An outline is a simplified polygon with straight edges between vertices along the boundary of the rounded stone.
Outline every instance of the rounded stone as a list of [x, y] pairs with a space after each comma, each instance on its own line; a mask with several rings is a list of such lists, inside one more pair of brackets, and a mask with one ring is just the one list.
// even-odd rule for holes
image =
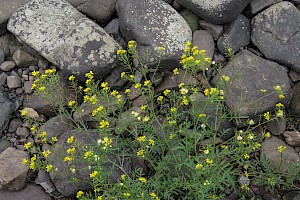
[[21, 87], [21, 78], [18, 76], [13, 76], [11, 75], [7, 77], [7, 84], [8, 88], [12, 89], [15, 88]]
[[0, 65], [0, 69], [3, 71], [6, 71], [4, 72], [10, 71], [16, 67], [16, 65], [14, 61], [5, 61]]

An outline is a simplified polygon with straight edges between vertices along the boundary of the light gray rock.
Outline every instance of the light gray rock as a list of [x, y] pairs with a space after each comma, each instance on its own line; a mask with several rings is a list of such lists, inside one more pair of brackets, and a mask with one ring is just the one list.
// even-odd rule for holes
[[300, 132], [296, 131], [285, 131], [283, 134], [284, 138], [285, 136], [285, 140], [289, 145], [293, 146], [295, 146], [299, 147], [300, 145]]
[[31, 0], [3, 0], [1, 1], [0, 14], [0, 35], [4, 34], [7, 30], [6, 28], [7, 24], [7, 22], [9, 18], [17, 9], [30, 1]]
[[117, 1], [118, 0], [67, 0], [68, 2], [74, 6], [77, 10], [86, 15], [90, 18], [97, 21], [98, 23], [102, 24], [107, 23], [114, 13], [115, 11], [115, 5]]
[[274, 5], [263, 11], [254, 17], [251, 22], [252, 28], [252, 32], [251, 39], [254, 45], [256, 45], [260, 51], [268, 59], [273, 60], [281, 64], [288, 66], [295, 71], [300, 72], [300, 58], [299, 54], [300, 50], [300, 11], [291, 3], [287, 1], [283, 1]]
[[10, 132], [15, 132], [19, 126], [20, 127], [23, 123], [23, 121], [21, 119], [16, 118], [12, 119], [9, 123], [8, 130]]
[[252, 0], [209, 0], [211, 1], [203, 0], [178, 0], [176, 1], [184, 7], [189, 9], [203, 19], [204, 19], [212, 23], [219, 24], [227, 23], [235, 19], [244, 9], [251, 1]]
[[178, 14], [177, 11], [168, 4], [159, 0], [147, 1], [149, 0], [142, 0], [138, 1], [134, 0], [119, 0], [117, 3], [117, 11], [119, 15], [120, 27], [122, 33], [126, 41], [133, 40], [137, 41], [137, 49], [141, 55], [142, 58], [146, 58], [147, 54], [150, 61], [151, 66], [155, 66], [158, 61], [157, 56], [159, 49], [156, 47], [164, 47], [165, 49], [162, 56], [161, 63], [162, 70], [173, 68], [179, 65], [179, 60], [187, 41], [191, 41], [192, 37], [191, 29], [183, 17]]
[[236, 19], [229, 23], [225, 25], [224, 26], [224, 30], [222, 34], [219, 38], [217, 42], [218, 49], [220, 53], [224, 55], [228, 52], [228, 48], [231, 48], [234, 53], [238, 52], [239, 49], [244, 46], [248, 45], [250, 42], [250, 34], [251, 30], [250, 25], [250, 20], [246, 17], [244, 15], [240, 14]]
[[[88, 164], [82, 160], [77, 160], [67, 163], [63, 161], [63, 158], [68, 155], [66, 150], [72, 146], [67, 143], [67, 139], [73, 135], [78, 146], [78, 147], [88, 145], [97, 145], [97, 140], [103, 139], [97, 130], [90, 130], [86, 131], [82, 130], [74, 130], [63, 134], [59, 139], [59, 141], [55, 144], [49, 159], [50, 163], [52, 163], [54, 169], [58, 168], [57, 171], [51, 171], [50, 176], [57, 190], [63, 195], [67, 197], [75, 196], [78, 190], [84, 190], [82, 191], [92, 190], [91, 185], [86, 181], [91, 181], [89, 174], [93, 171], [90, 169], [88, 169]], [[101, 162], [104, 162], [103, 166], [103, 170], [107, 173], [111, 173], [110, 177], [110, 181], [115, 182], [119, 181], [121, 176], [124, 172], [114, 166], [106, 161], [107, 158], [102, 158]], [[131, 167], [131, 163], [130, 158], [126, 158], [122, 159], [113, 154], [109, 154], [108, 157], [113, 161], [118, 163], [122, 163], [122, 166], [126, 173], [130, 173]], [[78, 157], [82, 157], [84, 155], [84, 151], [78, 149], [77, 153]], [[77, 169], [78, 169], [74, 175], [69, 169], [72, 165]], [[74, 181], [72, 177], [76, 177], [75, 178], [80, 181]], [[116, 138], [112, 138], [115, 143], [117, 144]]]
[[15, 191], [23, 189], [26, 185], [27, 179], [27, 174], [29, 170], [29, 166], [28, 165], [24, 165], [23, 166], [22, 161], [25, 157], [27, 160], [29, 156], [27, 152], [15, 149], [16, 148], [8, 147], [5, 151], [0, 154], [0, 188], [5, 188], [12, 191]]
[[[265, 156], [270, 162], [274, 167], [282, 171], [285, 171], [290, 165], [294, 163], [298, 163], [300, 164], [299, 160], [300, 160], [298, 153], [295, 152], [294, 148], [288, 145], [283, 141], [279, 139], [275, 136], [271, 136], [270, 138], [263, 141], [261, 145], [261, 156]], [[278, 168], [280, 164], [281, 158], [280, 153], [278, 150], [278, 146], [285, 146], [286, 148], [282, 153], [282, 155], [283, 161], [280, 169]]]
[[[222, 75], [229, 76], [229, 80], [226, 84], [225, 102], [231, 111], [238, 116], [250, 116], [266, 112], [274, 109], [276, 103], [281, 102], [287, 106], [291, 98], [291, 90], [290, 81], [285, 68], [276, 63], [257, 56], [249, 51], [245, 50], [235, 56], [234, 61], [231, 60], [224, 68], [220, 70], [220, 74], [214, 77], [213, 82], [215, 83], [220, 82], [220, 76]], [[276, 85], [281, 87], [285, 95], [285, 99], [279, 99], [279, 94], [273, 90]], [[261, 89], [265, 89], [269, 95], [264, 95], [261, 91]]]
[[12, 89], [15, 88], [21, 87], [21, 78], [18, 76], [11, 75], [7, 77], [7, 84], [8, 88]]
[[198, 30], [194, 32], [193, 33], [192, 45], [195, 46], [199, 46], [197, 47], [201, 50], [205, 50], [206, 51], [206, 55], [207, 57], [212, 59], [214, 54], [215, 48], [214, 40], [212, 34], [209, 32], [205, 30]]
[[52, 200], [52, 198], [46, 193], [42, 187], [31, 183], [32, 184], [28, 184], [23, 190], [17, 191], [12, 191], [6, 190], [4, 189], [0, 190], [0, 200], [41, 200]]
[[3, 71], [0, 75], [0, 86], [1, 88], [5, 85], [8, 75], [4, 72]]
[[0, 69], [3, 71], [6, 71], [4, 72], [10, 71], [16, 67], [16, 65], [14, 61], [5, 61], [0, 65]]
[[19, 39], [34, 49], [50, 62], [58, 66], [64, 74], [69, 75], [74, 74], [80, 81], [84, 81], [86, 72], [93, 70], [96, 79], [104, 76], [108, 73], [112, 71], [117, 61], [116, 52], [120, 47], [99, 25], [87, 18], [64, 0], [33, 0], [15, 12], [8, 21], [8, 30], [14, 34]]
[[27, 94], [31, 94], [32, 93], [32, 89], [31, 89], [33, 82], [34, 81], [25, 81], [24, 83], [23, 90], [24, 88], [24, 93]]
[[0, 154], [4, 151], [9, 147], [11, 146], [11, 144], [8, 140], [2, 139], [0, 141]]
[[30, 132], [28, 129], [29, 128], [23, 127], [18, 127], [16, 131], [16, 135], [20, 137], [21, 139], [25, 139], [29, 136]]
[[0, 136], [2, 135], [3, 131], [6, 127], [8, 124], [10, 120], [10, 118], [15, 108], [14, 104], [8, 100], [3, 92], [3, 90], [4, 89], [0, 88], [0, 108], [1, 112], [0, 119]]

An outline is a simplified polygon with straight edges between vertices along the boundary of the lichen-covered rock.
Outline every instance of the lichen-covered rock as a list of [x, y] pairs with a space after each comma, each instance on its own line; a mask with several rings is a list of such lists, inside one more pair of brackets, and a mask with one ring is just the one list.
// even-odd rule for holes
[[27, 174], [29, 170], [29, 166], [21, 164], [23, 159], [28, 159], [29, 156], [27, 152], [15, 149], [16, 148], [8, 147], [7, 149], [0, 154], [0, 188], [6, 188], [6, 189], [14, 191], [23, 189], [26, 185], [26, 182]]
[[257, 46], [261, 53], [263, 53], [265, 57], [269, 59], [288, 66], [294, 70], [300, 72], [300, 30], [300, 11], [291, 3], [287, 1], [283, 1], [274, 5], [255, 16], [252, 20], [252, 32], [251, 39], [253, 43]]
[[[230, 78], [226, 85], [225, 101], [230, 110], [238, 116], [251, 116], [275, 109], [274, 108], [276, 103], [281, 102], [287, 105], [290, 100], [291, 90], [290, 81], [286, 69], [282, 66], [276, 63], [262, 58], [246, 50], [245, 50], [235, 56], [234, 60], [232, 60], [221, 70], [219, 75], [215, 76], [213, 80], [214, 83], [220, 81], [220, 75], [226, 75]], [[284, 100], [279, 98], [279, 93], [275, 92], [274, 87], [276, 86], [280, 86], [285, 96]], [[262, 90], [267, 90], [266, 94], [260, 91]]]
[[7, 30], [6, 28], [7, 24], [7, 22], [9, 18], [13, 13], [14, 12], [20, 7], [29, 2], [31, 0], [1, 0], [0, 13], [0, 35], [4, 34]]
[[177, 0], [178, 3], [194, 12], [196, 14], [200, 17], [212, 23], [219, 24], [226, 23], [231, 21], [237, 17], [251, 1], [252, 0], [198, 0]]
[[93, 69], [96, 78], [102, 77], [111, 72], [117, 61], [116, 54], [116, 50], [120, 48], [119, 44], [111, 37], [97, 24], [87, 18], [64, 0], [34, 0], [17, 10], [10, 18], [8, 24], [8, 30], [14, 34], [20, 40], [30, 46], [51, 62], [58, 66], [62, 72], [68, 75], [75, 74], [80, 81], [84, 81], [86, 73]]
[[143, 58], [148, 57], [151, 65], [155, 65], [158, 60], [158, 47], [165, 47], [160, 65], [164, 69], [174, 68], [179, 65], [179, 60], [187, 41], [191, 41], [192, 37], [191, 29], [183, 17], [178, 14], [177, 11], [168, 4], [159, 0], [154, 0], [150, 1], [146, 0], [119, 0], [116, 7], [120, 21], [120, 30], [127, 41], [132, 40], [137, 41], [137, 49]]

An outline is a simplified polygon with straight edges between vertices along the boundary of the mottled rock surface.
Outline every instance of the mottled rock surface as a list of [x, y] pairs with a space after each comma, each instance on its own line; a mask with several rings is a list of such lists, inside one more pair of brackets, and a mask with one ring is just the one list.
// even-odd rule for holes
[[300, 50], [300, 12], [291, 2], [284, 1], [274, 5], [255, 16], [252, 20], [252, 32], [251, 39], [253, 43], [257, 46], [261, 53], [263, 53], [266, 58], [288, 66], [294, 70], [300, 73], [300, 58], [299, 54]]
[[121, 32], [127, 41], [134, 40], [137, 42], [137, 49], [145, 59], [148, 50], [149, 60], [154, 66], [158, 59], [157, 55], [159, 51], [157, 47], [165, 47], [161, 62], [161, 66], [163, 69], [174, 68], [179, 65], [179, 59], [185, 47], [184, 45], [187, 41], [191, 41], [192, 37], [192, 33], [190, 28], [186, 21], [179, 15], [177, 11], [168, 4], [162, 1], [156, 0], [151, 1], [143, 0], [138, 1], [132, 0], [119, 0], [117, 3], [117, 11], [119, 15]]
[[51, 62], [58, 66], [67, 75], [75, 74], [79, 80], [84, 80], [85, 73], [93, 70], [96, 78], [102, 77], [106, 74], [112, 71], [113, 67], [117, 62], [116, 55], [116, 50], [120, 48], [119, 44], [112, 38], [97, 24], [87, 18], [68, 3], [63, 0], [34, 0], [16, 11], [10, 19], [8, 23], [8, 30], [13, 33], [16, 37], [30, 46]]
[[[227, 84], [228, 89], [225, 95], [225, 101], [230, 110], [238, 116], [247, 116], [261, 113], [272, 110], [277, 102], [284, 102], [286, 106], [290, 99], [291, 88], [286, 69], [276, 63], [257, 56], [249, 51], [245, 50], [235, 56], [234, 61], [230, 61], [220, 72], [220, 74], [213, 79], [214, 84], [220, 80], [220, 75], [229, 76], [229, 80]], [[286, 94], [285, 99], [279, 99], [278, 93], [274, 92], [274, 86], [279, 85]], [[265, 95], [261, 92], [261, 88], [267, 90], [270, 95]]]
[[219, 24], [226, 23], [231, 21], [235, 19], [244, 9], [251, 1], [252, 0], [208, 0], [210, 1], [204, 0], [177, 0], [178, 3], [194, 12], [196, 14], [200, 17], [212, 23]]

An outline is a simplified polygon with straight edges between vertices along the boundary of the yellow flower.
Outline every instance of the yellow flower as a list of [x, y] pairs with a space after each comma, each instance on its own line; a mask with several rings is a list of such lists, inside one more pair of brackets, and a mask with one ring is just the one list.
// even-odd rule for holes
[[228, 82], [230, 78], [228, 77], [230, 76], [223, 75], [221, 76], [224, 81], [227, 82]]
[[206, 154], [209, 154], [209, 150], [207, 149], [202, 151], [204, 152], [202, 153]]
[[130, 193], [124, 193], [123, 195], [126, 197], [130, 197], [131, 196]]
[[281, 145], [279, 147], [278, 145], [278, 150], [281, 154], [286, 148], [286, 147]]
[[144, 86], [146, 86], [152, 83], [151, 82], [150, 80], [146, 80], [145, 82], [144, 80]]
[[37, 76], [41, 73], [38, 71], [33, 71], [32, 74], [35, 78]]
[[147, 183], [147, 179], [143, 177], [140, 177], [139, 180], [140, 181], [144, 183]]
[[131, 41], [128, 41], [128, 45], [135, 45], [137, 43], [133, 40], [129, 40]]
[[74, 139], [74, 136], [69, 137], [67, 140], [68, 145], [69, 144], [73, 143]]
[[87, 73], [86, 72], [85, 77], [86, 77], [90, 79], [93, 79], [95, 77], [93, 75], [95, 74], [91, 71]]
[[263, 135], [267, 138], [270, 138], [271, 137], [271, 133], [269, 132], [267, 132]]
[[37, 86], [34, 82], [31, 87], [32, 90], [36, 88], [36, 86]]
[[97, 199], [98, 200], [102, 200], [103, 199], [102, 196], [98, 196]]
[[197, 116], [200, 118], [206, 117], [206, 114], [202, 113]]
[[197, 59], [196, 61], [195, 59], [195, 64], [198, 65], [199, 65], [201, 61]]
[[76, 198], [79, 198], [83, 196], [84, 192], [82, 191], [78, 191], [76, 195]]
[[74, 81], [75, 80], [75, 76], [74, 75], [70, 75], [72, 76], [69, 76], [68, 80], [70, 81]]
[[147, 110], [145, 109], [149, 106], [145, 105], [142, 105], [141, 108], [143, 110]]
[[213, 164], [213, 160], [208, 158], [206, 160], [207, 165], [208, 164]]
[[239, 187], [243, 190], [245, 190], [249, 191], [251, 189], [245, 184], [244, 184]]
[[45, 158], [46, 158], [50, 155], [51, 151], [49, 150], [45, 151], [42, 152], [42, 153]]
[[164, 97], [163, 96], [159, 96], [157, 99], [158, 101], [162, 101]]
[[[173, 139], [175, 135], [174, 134], [170, 134], [169, 137], [170, 141], [171, 140]], [[176, 121], [171, 121], [174, 122], [176, 123]], [[169, 121], [169, 123], [170, 123], [170, 122]]]
[[144, 122], [148, 122], [150, 120], [149, 116], [145, 116], [145, 118], [144, 116], [142, 121]]
[[27, 151], [31, 146], [31, 142], [27, 142], [24, 146]]
[[186, 84], [182, 83], [181, 83], [177, 86], [180, 88], [181, 88]]
[[41, 91], [44, 91], [45, 90], [45, 86], [43, 86], [39, 87], [40, 92]]
[[126, 175], [124, 174], [122, 174], [121, 177], [122, 180], [125, 180], [126, 179]]
[[270, 119], [270, 112], [267, 112], [263, 114], [263, 115], [268, 122]]
[[84, 93], [88, 93], [91, 89], [88, 87], [83, 90]]
[[137, 89], [141, 87], [141, 84], [140, 83], [136, 83], [134, 87], [135, 88]]
[[179, 74], [179, 72], [178, 68], [175, 68], [173, 71], [174, 76], [175, 75]]
[[76, 151], [74, 147], [72, 148], [67, 149], [67, 153], [70, 154], [74, 153]]
[[145, 142], [147, 138], [145, 137], [147, 136], [141, 136], [137, 138], [137, 141], [141, 142]]
[[24, 158], [22, 161], [23, 166], [24, 165], [28, 163], [28, 159]]
[[112, 141], [113, 143], [112, 139], [110, 139], [106, 137], [105, 137], [103, 141], [104, 142], [104, 146], [107, 147], [112, 147]]
[[171, 90], [167, 89], [166, 90], [165, 89], [163, 93], [166, 97], [167, 96], [170, 94]]
[[76, 103], [76, 101], [69, 101], [68, 105], [69, 107], [73, 107]]
[[189, 41], [187, 41], [185, 45], [186, 46], [188, 47], [191, 46], [191, 42]]
[[277, 102], [276, 107], [280, 109], [280, 108], [284, 108], [284, 105], [282, 103], [278, 103]]
[[72, 161], [74, 159], [72, 158], [73, 157], [67, 156], [64, 158], [64, 162]]
[[189, 101], [184, 95], [182, 102], [183, 105], [189, 105]]
[[46, 171], [49, 172], [52, 170], [53, 166], [54, 165], [48, 164], [46, 167]]
[[282, 94], [280, 94], [278, 95], [279, 99], [284, 99], [286, 97]]
[[97, 176], [98, 172], [97, 171], [93, 171], [90, 175], [90, 178], [95, 178]]
[[122, 55], [126, 53], [128, 51], [124, 50], [117, 50], [117, 54], [120, 55]]
[[144, 151], [145, 150], [141, 149], [137, 152], [137, 156], [144, 157], [145, 157]]
[[134, 80], [134, 75], [129, 75], [129, 79], [132, 80]]
[[264, 95], [267, 91], [266, 89], [261, 89], [261, 91]]
[[284, 114], [283, 110], [278, 110], [276, 114], [277, 117], [281, 118], [285, 115]]
[[109, 127], [109, 122], [104, 120], [102, 120], [99, 124], [99, 128], [104, 129], [102, 128]]
[[153, 139], [149, 139], [149, 145], [153, 146], [155, 142]]
[[53, 137], [51, 138], [52, 142], [57, 142], [57, 140], [58, 142], [57, 137]]
[[158, 47], [159, 52], [160, 51], [164, 51], [166, 49], [163, 47]]
[[40, 137], [46, 137], [47, 134], [44, 130], [40, 135]]
[[35, 162], [33, 161], [32, 160], [29, 166], [30, 169], [34, 170], [35, 168]]
[[32, 131], [36, 130], [36, 126], [34, 125], [29, 129]]
[[129, 94], [130, 93], [130, 89], [126, 89], [125, 92], [125, 94]]
[[21, 112], [21, 116], [26, 116], [27, 115], [27, 111], [26, 110], [22, 110]]
[[244, 154], [244, 158], [247, 159], [251, 158], [250, 157], [248, 154]]
[[203, 164], [199, 163], [195, 166], [195, 169], [198, 169], [203, 170], [204, 169]]
[[126, 72], [121, 72], [121, 76], [120, 74], [121, 78], [125, 78], [126, 74]]
[[84, 159], [88, 159], [87, 158], [92, 156], [93, 154], [93, 152], [91, 151], [87, 151], [84, 155]]
[[170, 107], [170, 112], [174, 112], [173, 113], [177, 111], [177, 108], [173, 107], [171, 109]]

